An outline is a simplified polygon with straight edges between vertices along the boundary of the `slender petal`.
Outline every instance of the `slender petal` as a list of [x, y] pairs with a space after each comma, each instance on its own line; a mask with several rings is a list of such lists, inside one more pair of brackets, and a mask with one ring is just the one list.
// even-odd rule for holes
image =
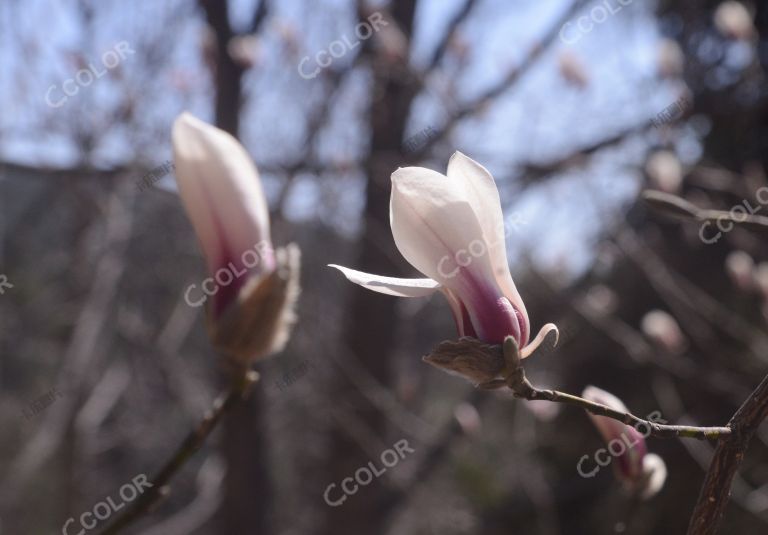
[[440, 288], [440, 283], [428, 278], [418, 279], [411, 279], [387, 277], [367, 273], [355, 270], [338, 265], [330, 264], [329, 266], [337, 269], [343, 273], [348, 280], [354, 283], [376, 292], [399, 297], [420, 297], [430, 295]]
[[507, 261], [504, 234], [504, 223], [499, 194], [493, 177], [484, 167], [462, 153], [457, 151], [450, 158], [447, 170], [447, 176], [453, 182], [462, 186], [464, 191], [464, 197], [472, 207], [479, 221], [483, 235], [488, 245], [488, 252], [495, 274], [500, 275], [509, 271]]
[[548, 323], [543, 326], [535, 338], [526, 346], [520, 350], [520, 356], [524, 359], [531, 355], [553, 331], [555, 336], [552, 347], [556, 346], [559, 340], [559, 331], [556, 325], [552, 323]]

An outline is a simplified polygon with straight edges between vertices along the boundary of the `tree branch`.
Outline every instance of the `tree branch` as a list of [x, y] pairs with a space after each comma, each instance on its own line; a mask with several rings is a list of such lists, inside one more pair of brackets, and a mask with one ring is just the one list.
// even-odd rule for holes
[[494, 99], [509, 89], [532, 67], [555, 40], [563, 25], [570, 19], [583, 7], [588, 4], [590, 0], [575, 0], [572, 4], [547, 30], [544, 36], [534, 44], [525, 58], [518, 66], [510, 70], [503, 79], [473, 100], [461, 106], [450, 115], [444, 125], [435, 132], [419, 150], [412, 154], [412, 158], [416, 160], [424, 158], [436, 143], [441, 140], [451, 131], [458, 121], [479, 111]]
[[[577, 396], [554, 390], [536, 388], [527, 379], [521, 364], [517, 342], [511, 337], [507, 337], [503, 345], [488, 345], [476, 339], [464, 337], [457, 342], [451, 341], [444, 341], [424, 360], [439, 368], [468, 377], [485, 389], [510, 388], [516, 397], [531, 400], [543, 400], [577, 406], [596, 415], [608, 417], [619, 421], [627, 425], [646, 428], [649, 435], [662, 438], [676, 437], [693, 438], [704, 440], [720, 439], [730, 436], [732, 432], [731, 427], [699, 427], [680, 425], [665, 425], [640, 418], [628, 412], [619, 411], [605, 405], [593, 402]], [[505, 378], [498, 379], [499, 374]]]
[[241, 400], [246, 398], [252, 386], [259, 378], [258, 372], [250, 371], [235, 380], [230, 389], [215, 400], [211, 409], [204, 416], [200, 423], [188, 435], [176, 451], [156, 475], [149, 480], [152, 486], [135, 501], [124, 513], [119, 516], [101, 532], [101, 535], [113, 535], [118, 533], [151, 509], [160, 499], [168, 494], [169, 490], [168, 484], [170, 480], [182, 467], [202, 446], [207, 438], [219, 422], [222, 416]]
[[750, 441], [759, 426], [768, 415], [768, 377], [767, 375], [735, 414], [728, 425], [732, 430], [731, 435], [719, 442], [707, 473], [689, 524], [687, 535], [714, 535], [719, 529], [731, 492], [731, 488], [734, 477], [743, 460]]
[[569, 394], [554, 390], [538, 389], [528, 381], [522, 368], [519, 348], [513, 337], [509, 336], [505, 340], [503, 346], [486, 344], [476, 339], [467, 337], [454, 341], [444, 341], [423, 360], [446, 371], [461, 375], [479, 384], [480, 388], [491, 389], [508, 387], [516, 397], [531, 400], [542, 400], [573, 405], [597, 415], [612, 418], [625, 424], [648, 429], [648, 435], [662, 438], [673, 437], [717, 440], [717, 447], [691, 518], [687, 535], [716, 535], [730, 496], [730, 489], [737, 471], [743, 460], [750, 441], [768, 414], [768, 375], [764, 379], [741, 406], [725, 427], [701, 427], [682, 425], [666, 425], [642, 419], [628, 412], [624, 412]]
[[470, 14], [473, 9], [477, 4], [477, 0], [465, 0], [463, 5], [454, 16], [451, 20], [446, 31], [435, 49], [426, 72], [428, 73], [434, 70], [444, 56], [447, 50], [451, 40], [456, 33], [457, 29], [461, 24]]
[[504, 357], [507, 362], [508, 375], [505, 383], [513, 392], [516, 397], [532, 400], [542, 400], [573, 405], [584, 409], [593, 414], [608, 417], [619, 421], [627, 425], [638, 427], [643, 426], [649, 430], [650, 435], [662, 438], [673, 437], [678, 437], [704, 439], [717, 439], [731, 435], [732, 431], [729, 427], [699, 427], [680, 425], [665, 425], [640, 418], [628, 412], [619, 411], [605, 405], [587, 400], [577, 396], [553, 390], [535, 388], [528, 380], [522, 367], [517, 344], [513, 337], [507, 337], [503, 346]]

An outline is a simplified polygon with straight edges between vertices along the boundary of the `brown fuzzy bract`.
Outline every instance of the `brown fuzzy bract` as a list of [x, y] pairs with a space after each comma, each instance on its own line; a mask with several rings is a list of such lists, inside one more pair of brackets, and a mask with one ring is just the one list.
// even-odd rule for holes
[[501, 345], [491, 345], [470, 337], [464, 337], [454, 341], [443, 341], [428, 355], [424, 356], [423, 360], [434, 366], [450, 373], [462, 376], [476, 385], [487, 383], [499, 377], [505, 368], [505, 364]]
[[209, 334], [215, 348], [229, 358], [237, 368], [249, 366], [252, 362], [282, 349], [287, 341], [292, 327], [296, 320], [294, 308], [299, 292], [299, 268], [300, 250], [294, 243], [276, 251], [277, 266], [274, 271], [262, 277], [253, 277], [241, 291], [236, 303], [229, 307], [217, 322], [209, 321]]

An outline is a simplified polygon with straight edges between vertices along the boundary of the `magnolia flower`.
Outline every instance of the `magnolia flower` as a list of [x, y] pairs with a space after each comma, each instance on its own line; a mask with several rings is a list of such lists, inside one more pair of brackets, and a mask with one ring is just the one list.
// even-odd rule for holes
[[[211, 277], [202, 282], [199, 293], [206, 295], [199, 302], [211, 298], [208, 308], [209, 326], [214, 343], [223, 351], [246, 361], [280, 349], [287, 338], [288, 327], [292, 321], [292, 307], [297, 291], [298, 249], [294, 246], [275, 251], [271, 244], [268, 209], [256, 168], [241, 144], [231, 135], [184, 112], [174, 122], [172, 136], [177, 183], [181, 198], [201, 245]], [[192, 284], [185, 295], [189, 302], [190, 291], [197, 288]]]
[[[617, 420], [608, 417], [595, 415], [588, 412], [589, 416], [608, 446], [608, 451], [616, 458], [613, 464], [615, 475], [629, 492], [636, 493], [643, 499], [647, 499], [653, 496], [662, 488], [666, 478], [667, 472], [665, 463], [657, 454], [648, 453], [645, 441], [648, 432], [644, 428], [645, 435], [634, 427], [626, 425]], [[593, 386], [588, 386], [581, 395], [584, 399], [604, 405], [621, 412], [629, 412], [623, 402], [610, 393]]]
[[439, 290], [447, 297], [460, 336], [474, 337], [488, 343], [499, 344], [509, 335], [517, 341], [523, 357], [528, 356], [555, 327], [552, 323], [545, 326], [533, 342], [529, 343], [530, 327], [526, 309], [512, 279], [507, 262], [504, 235], [504, 224], [499, 195], [493, 177], [484, 167], [457, 151], [450, 159], [446, 175], [421, 167], [398, 168], [392, 175], [392, 189], [390, 205], [390, 223], [396, 246], [409, 263], [429, 278], [413, 279], [395, 278], [365, 273], [336, 265], [330, 266], [337, 268], [351, 281], [373, 291], [400, 297], [425, 297]]

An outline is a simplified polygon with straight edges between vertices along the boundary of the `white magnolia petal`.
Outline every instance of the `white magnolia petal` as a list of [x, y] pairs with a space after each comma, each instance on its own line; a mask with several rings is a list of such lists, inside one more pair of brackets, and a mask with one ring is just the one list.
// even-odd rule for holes
[[648, 453], [643, 458], [643, 475], [648, 478], [645, 487], [640, 494], [643, 499], [649, 499], [659, 492], [663, 486], [667, 477], [667, 468], [665, 463], [661, 457], [653, 453]]
[[500, 199], [497, 187], [491, 174], [482, 165], [457, 150], [451, 157], [448, 164], [447, 175], [450, 180], [459, 184], [464, 188], [465, 197], [474, 210], [488, 245], [492, 263], [495, 271], [499, 275], [509, 271], [506, 254], [504, 222]]
[[447, 171], [448, 178], [454, 182], [459, 183], [463, 186], [465, 197], [473, 208], [483, 231], [495, 277], [497, 282], [503, 293], [524, 316], [526, 332], [522, 333], [522, 340], [528, 340], [530, 327], [524, 303], [514, 283], [509, 270], [505, 240], [506, 235], [500, 197], [495, 181], [489, 171], [482, 165], [457, 150], [450, 158]]
[[543, 326], [535, 338], [526, 346], [520, 350], [520, 356], [524, 359], [531, 355], [549, 336], [553, 332], [555, 333], [555, 337], [551, 347], [556, 347], [559, 340], [559, 331], [556, 325], [552, 323], [548, 323]]
[[384, 294], [400, 297], [420, 297], [429, 295], [441, 288], [438, 282], [428, 278], [417, 279], [395, 278], [366, 273], [335, 264], [329, 264], [329, 266], [337, 269], [342, 272], [349, 281], [364, 287], [370, 290]]
[[[390, 219], [394, 240], [401, 253], [416, 269], [450, 288], [460, 283], [455, 270], [457, 253], [464, 252], [467, 256], [473, 243], [480, 242], [479, 246], [484, 246], [483, 232], [473, 208], [465, 198], [463, 186], [432, 170], [418, 167], [399, 168], [392, 175], [392, 192], [390, 206]], [[479, 280], [494, 280], [494, 273], [487, 254], [471, 258], [466, 269], [477, 274]]]
[[240, 257], [245, 250], [252, 249], [261, 242], [269, 243], [269, 214], [256, 167], [242, 145], [231, 135], [196, 118], [186, 111], [175, 120], [172, 136], [176, 174], [180, 195], [202, 245], [211, 271], [221, 267], [220, 263], [230, 257]]

